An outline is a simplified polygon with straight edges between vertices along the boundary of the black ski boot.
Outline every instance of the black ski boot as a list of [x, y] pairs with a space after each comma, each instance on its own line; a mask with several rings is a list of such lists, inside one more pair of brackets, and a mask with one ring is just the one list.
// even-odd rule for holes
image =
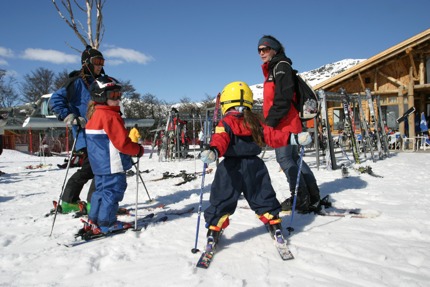
[[310, 199], [309, 212], [313, 212], [315, 213], [321, 211], [320, 194], [320, 192], [317, 184], [315, 183], [308, 183], [307, 185], [310, 197]]
[[292, 210], [293, 198], [291, 197], [287, 199], [281, 203], [281, 210], [284, 211], [290, 211]]
[[299, 188], [296, 204], [295, 211], [296, 209], [298, 213], [304, 214], [309, 213], [310, 199], [309, 193], [308, 193], [306, 189], [303, 189]]

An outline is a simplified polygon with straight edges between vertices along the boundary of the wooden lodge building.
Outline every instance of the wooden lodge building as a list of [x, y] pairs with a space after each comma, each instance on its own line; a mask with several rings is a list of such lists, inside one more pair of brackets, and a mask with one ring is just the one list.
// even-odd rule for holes
[[[365, 89], [370, 89], [372, 94], [380, 96], [382, 112], [382, 117], [388, 128], [399, 131], [402, 135], [406, 134], [412, 138], [416, 136], [415, 125], [415, 116], [410, 115], [407, 123], [397, 123], [396, 119], [412, 106], [416, 108], [415, 115], [420, 115], [423, 111], [427, 118], [430, 116], [430, 28], [370, 58], [347, 70], [325, 81], [313, 86], [314, 90], [322, 90], [329, 92], [338, 93], [341, 88], [345, 89], [347, 94], [361, 96], [365, 118], [369, 122], [370, 115], [367, 102], [365, 98]], [[336, 134], [340, 128], [339, 122], [343, 121], [343, 111], [340, 101], [328, 101], [328, 112], [330, 124], [333, 133]]]

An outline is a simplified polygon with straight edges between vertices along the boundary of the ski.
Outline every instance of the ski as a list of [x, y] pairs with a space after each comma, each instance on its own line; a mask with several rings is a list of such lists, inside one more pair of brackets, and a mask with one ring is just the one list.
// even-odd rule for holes
[[355, 136], [354, 128], [353, 123], [353, 116], [351, 115], [350, 106], [350, 101], [349, 96], [344, 89], [341, 89], [342, 102], [344, 113], [345, 118], [344, 125], [344, 131], [349, 139], [351, 144], [351, 147], [355, 163], [360, 164], [360, 160], [359, 157], [357, 144]]
[[[127, 171], [126, 174], [127, 177], [131, 177], [136, 175], [136, 172], [130, 169], [130, 170]], [[150, 169], [145, 169], [147, 170], [141, 170], [139, 171], [140, 175], [142, 173], [149, 173], [155, 169], [148, 170]]]
[[165, 215], [171, 215], [178, 216], [186, 214], [191, 213], [194, 211], [194, 207], [189, 207], [191, 208], [188, 208], [180, 210], [170, 210], [162, 213]]
[[52, 166], [52, 164], [40, 164], [36, 165], [29, 165], [24, 168], [28, 169], [39, 169], [48, 168]]
[[197, 177], [197, 175], [193, 174], [184, 174], [183, 177], [183, 181], [180, 182], [175, 184], [175, 186], [179, 186], [189, 182], [196, 179]]
[[384, 152], [386, 157], [390, 156], [389, 155], [389, 148], [387, 135], [384, 122], [382, 115], [382, 110], [380, 102], [380, 98], [379, 94], [376, 98], [376, 102], [378, 110], [378, 115], [381, 131], [382, 140]]
[[362, 212], [358, 209], [336, 209], [328, 211], [323, 209], [322, 210], [314, 214], [321, 216], [341, 217], [356, 218], [373, 218], [379, 216], [379, 214], [375, 213], [364, 213]]
[[[190, 181], [191, 181], [197, 178], [197, 176], [201, 176], [203, 172], [188, 173], [184, 170], [182, 170], [178, 173], [164, 172], [162, 177], [151, 180], [152, 181], [159, 181], [171, 178], [175, 178], [182, 177], [183, 179], [184, 180], [180, 182], [176, 184], [174, 184], [178, 186]], [[206, 174], [208, 174], [212, 172], [213, 170], [212, 168], [208, 168], [205, 173]]]
[[368, 126], [363, 107], [362, 102], [361, 96], [359, 93], [358, 97], [358, 101], [359, 109], [361, 116], [362, 130], [362, 134], [364, 129], [364, 133], [362, 141], [363, 141], [363, 151], [366, 157], [366, 146], [369, 148], [373, 162], [377, 162], [374, 155], [374, 151], [371, 136], [370, 138], [369, 126]]
[[376, 144], [378, 152], [378, 157], [379, 159], [383, 159], [383, 154], [382, 147], [381, 143], [380, 132], [378, 129], [378, 125], [375, 111], [374, 106], [373, 98], [370, 89], [367, 88], [365, 91], [366, 93], [366, 99], [368, 102], [370, 117], [371, 126], [373, 127], [373, 134], [376, 135], [376, 140], [377, 140]]
[[327, 95], [323, 90], [319, 90], [318, 93], [321, 103], [321, 112], [320, 110], [321, 118], [320, 124], [322, 131], [322, 135], [321, 139], [323, 148], [323, 155], [325, 159], [325, 162], [327, 170], [334, 170], [337, 168], [336, 159], [334, 151], [334, 146], [333, 139], [331, 133], [331, 129], [330, 124], [328, 118], [327, 99]]
[[400, 123], [407, 120], [408, 116], [416, 111], [415, 107], [412, 107], [408, 109], [403, 115], [396, 119], [396, 122], [399, 123]]
[[[219, 243], [214, 241], [213, 237], [208, 237], [208, 240], [206, 245], [205, 250], [201, 255], [196, 265], [196, 267], [205, 269], [209, 268], [210, 265], [215, 255], [216, 248], [218, 244]], [[221, 236], [222, 235], [218, 236], [221, 237]]]
[[[115, 230], [111, 232], [105, 234], [89, 235], [79, 233], [75, 234], [75, 240], [68, 243], [57, 243], [60, 245], [67, 247], [73, 247], [81, 245], [95, 241], [103, 239], [110, 238], [119, 234], [124, 234], [130, 229], [134, 229], [134, 222], [129, 222], [133, 227]], [[137, 226], [136, 231], [145, 230], [151, 225], [167, 221], [169, 217], [163, 216], [153, 219], [155, 215], [154, 213], [150, 213], [137, 221]], [[82, 237], [79, 240], [78, 237]]]
[[355, 168], [353, 169], [357, 171], [357, 172], [361, 174], [366, 173], [374, 177], [381, 178], [383, 178], [383, 176], [376, 174], [373, 172], [372, 167], [368, 166], [362, 167], [364, 166], [359, 166], [361, 167]]
[[151, 180], [152, 181], [158, 181], [167, 179], [171, 178], [182, 177], [187, 174], [185, 170], [181, 170], [180, 173], [177, 174], [169, 172], [164, 172], [161, 178], [159, 178]]
[[282, 230], [277, 230], [275, 234], [276, 235], [272, 235], [269, 229], [268, 230], [269, 234], [271, 238], [274, 242], [274, 244], [282, 260], [289, 260], [294, 259], [294, 257], [290, 250], [284, 237], [281, 231]]

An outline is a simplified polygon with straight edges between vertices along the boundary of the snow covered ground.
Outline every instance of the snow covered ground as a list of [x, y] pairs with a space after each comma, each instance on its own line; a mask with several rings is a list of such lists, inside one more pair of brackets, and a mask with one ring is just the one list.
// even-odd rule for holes
[[[64, 157], [50, 157], [45, 159], [6, 149], [0, 157], [0, 170], [8, 174], [0, 176], [0, 286], [260, 286], [430, 286], [430, 196], [429, 191], [430, 153], [393, 153], [391, 157], [375, 163], [368, 161], [361, 164], [372, 166], [374, 172], [385, 177], [379, 178], [350, 171], [350, 178], [342, 178], [339, 170], [329, 171], [322, 167], [318, 170], [315, 165], [315, 157], [308, 155], [304, 158], [313, 168], [323, 196], [329, 194], [337, 208], [358, 208], [373, 218], [328, 217], [295, 214], [292, 226], [295, 230], [287, 237], [295, 260], [281, 261], [263, 225], [247, 207], [246, 200], [240, 200], [238, 209], [231, 217], [231, 224], [225, 231], [217, 253], [209, 269], [197, 269], [195, 265], [200, 255], [190, 252], [195, 245], [199, 200], [202, 177], [183, 185], [174, 186], [181, 178], [176, 178], [159, 181], [150, 181], [162, 176], [162, 172], [201, 172], [203, 163], [191, 159], [171, 162], [159, 162], [157, 155], [149, 160], [149, 146], [140, 163], [140, 170], [150, 169], [150, 173], [141, 173], [153, 202], [148, 203], [144, 186], [139, 182], [138, 217], [149, 213], [151, 208], [165, 203], [165, 209], [154, 209], [155, 214], [195, 207], [194, 213], [178, 216], [169, 215], [168, 221], [152, 226], [141, 232], [131, 232], [71, 248], [59, 245], [72, 239], [74, 234], [81, 226], [80, 220], [68, 215], [57, 215], [52, 237], [48, 237], [54, 218], [44, 216], [52, 207], [52, 200], [58, 199], [65, 176], [65, 170], [56, 167], [63, 162]], [[286, 181], [275, 160], [273, 151], [267, 151], [265, 159], [280, 201], [289, 196]], [[128, 177], [128, 189], [121, 206], [134, 209], [136, 198], [136, 177]], [[207, 206], [210, 186], [214, 176], [214, 172], [206, 176], [204, 183], [203, 209]], [[206, 231], [202, 215], [197, 248], [204, 249]], [[284, 214], [283, 228], [290, 226], [290, 215]], [[44, 163], [44, 168], [29, 170], [26, 166]], [[122, 220], [135, 221], [133, 216], [122, 216]], [[86, 198], [88, 184], [80, 197]], [[77, 169], [69, 170], [69, 177]]]

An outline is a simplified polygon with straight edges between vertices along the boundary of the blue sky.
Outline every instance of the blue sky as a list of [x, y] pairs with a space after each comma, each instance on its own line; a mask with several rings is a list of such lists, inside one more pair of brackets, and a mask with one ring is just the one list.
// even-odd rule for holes
[[[262, 83], [261, 61], [257, 53], [257, 42], [263, 34], [272, 34], [284, 44], [287, 54], [293, 61], [293, 66], [301, 72], [312, 70], [326, 64], [345, 59], [366, 59], [429, 28], [430, 0], [363, 0], [359, 1], [331, 0], [272, 1], [238, 0], [197, 1], [159, 0], [155, 1], [133, 0], [107, 0], [104, 9], [105, 34], [100, 49], [107, 60], [105, 67], [106, 73], [122, 80], [129, 80], [140, 94], [151, 93], [161, 100], [173, 103], [185, 97], [198, 101], [205, 99], [206, 95], [215, 96], [229, 82], [241, 80], [251, 85]], [[40, 67], [51, 69], [55, 72], [80, 68], [80, 54], [69, 47], [84, 48], [73, 32], [58, 15], [51, 0], [20, 0], [3, 2], [0, 11], [0, 68], [10, 71], [19, 82], [24, 74], [28, 74]]]

